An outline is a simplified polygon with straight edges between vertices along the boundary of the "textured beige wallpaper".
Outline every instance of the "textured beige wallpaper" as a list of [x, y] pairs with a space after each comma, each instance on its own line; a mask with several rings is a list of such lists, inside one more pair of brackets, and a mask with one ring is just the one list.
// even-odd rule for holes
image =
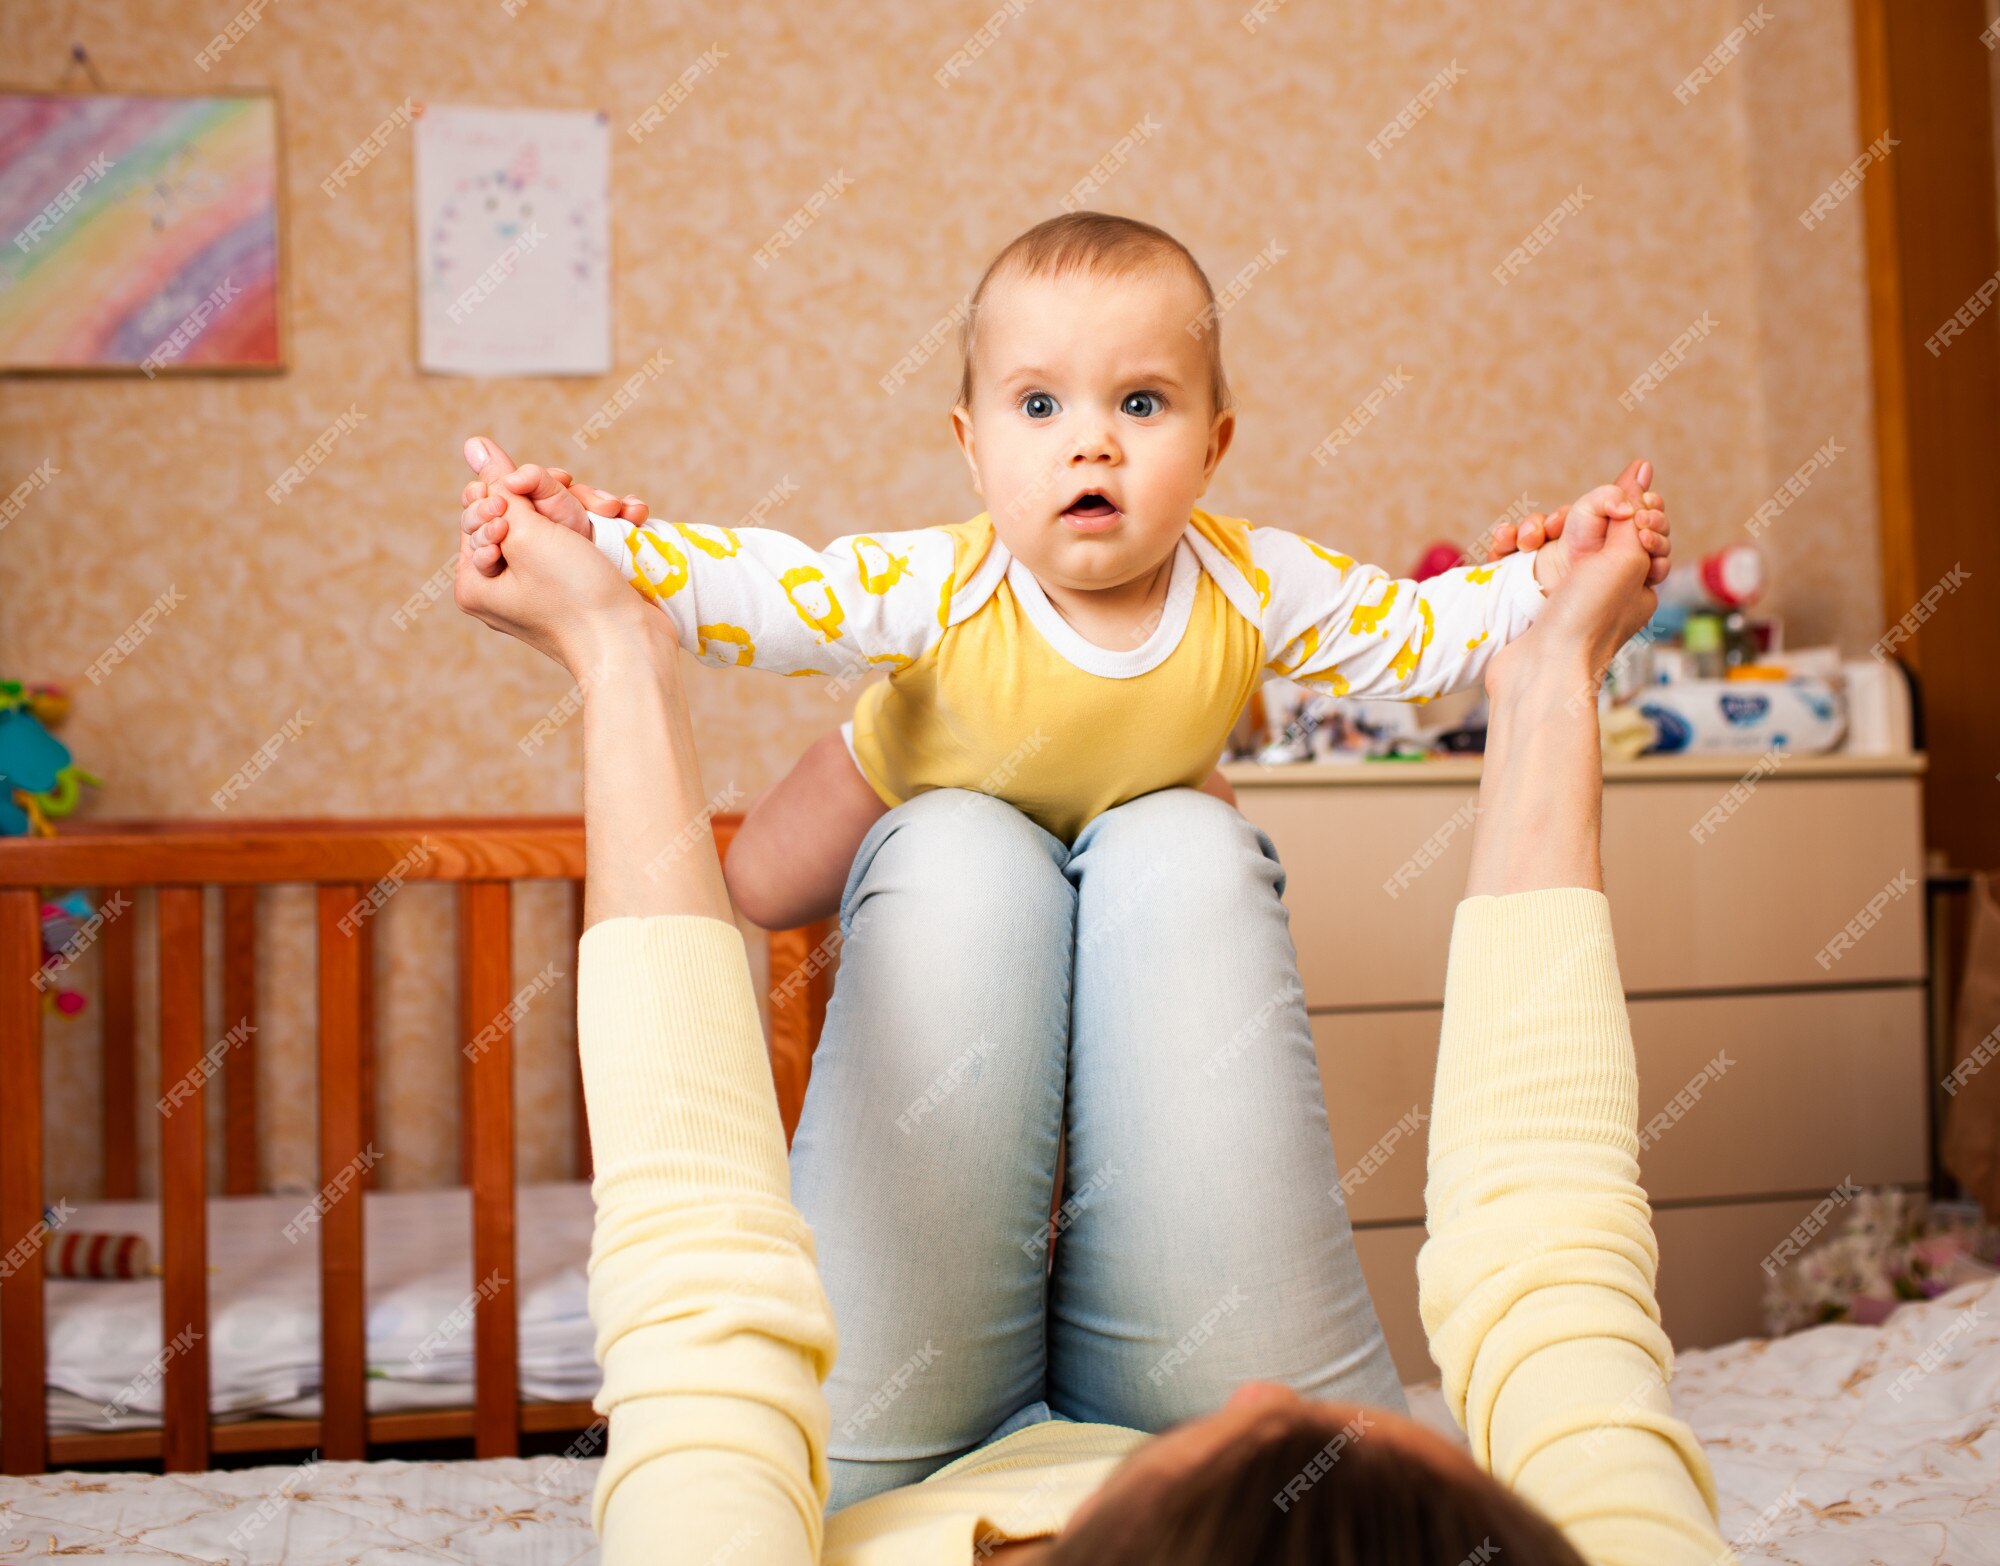
[[[1228, 313], [1225, 340], [1243, 421], [1210, 503], [1299, 530], [1401, 570], [1434, 538], [1471, 539], [1518, 497], [1560, 502], [1644, 452], [1656, 461], [1685, 555], [1738, 538], [1755, 508], [1829, 437], [1844, 449], [1765, 538], [1793, 638], [1865, 646], [1879, 629], [1859, 199], [1808, 232], [1797, 218], [1857, 150], [1845, 0], [1785, 5], [1682, 103], [1674, 94], [1750, 6], [1327, 0], [1201, 4], [566, 5], [551, 0], [275, 3], [207, 75], [193, 61], [239, 10], [235, 0], [157, 6], [89, 0], [0, 11], [0, 50], [25, 82], [53, 81], [75, 28], [114, 89], [270, 85], [280, 94], [286, 149], [289, 372], [273, 378], [0, 382], [0, 477], [52, 460], [61, 473], [0, 536], [0, 670], [80, 686], [67, 739], [108, 780], [97, 814], [213, 816], [208, 796], [295, 713], [309, 719], [231, 815], [541, 812], [579, 807], [576, 729], [526, 757], [515, 743], [566, 691], [558, 671], [439, 603], [402, 630], [391, 618], [448, 555], [464, 434], [477, 428], [689, 520], [735, 522], [776, 487], [796, 487], [768, 521], [805, 536], [956, 520], [977, 510], [945, 418], [958, 367], [948, 346], [891, 395], [880, 382], [968, 290], [994, 249], [1101, 171], [1087, 204], [1147, 217], [1183, 237], [1219, 283], [1272, 255]], [[319, 182], [404, 100], [604, 108], [613, 123], [616, 372], [605, 379], [477, 382], [415, 372], [410, 137], [404, 130], [332, 199]], [[385, 1181], [445, 1179], [453, 1164], [447, 898], [411, 890], [383, 915]], [[690, 677], [711, 787], [759, 788], [848, 706], [805, 684], [701, 669]], [[265, 1030], [270, 1179], [310, 1180], [310, 987], [303, 895], [272, 898]], [[565, 991], [532, 1011], [524, 1036], [525, 1176], [566, 1169]], [[89, 1024], [51, 1026], [53, 1192], [89, 1193], [95, 1088]], [[568, 437], [623, 379], [662, 351], [673, 362], [587, 453]], [[522, 910], [520, 983], [561, 951], [567, 915], [556, 892]], [[81, 672], [168, 587], [185, 599], [99, 687]], [[265, 487], [348, 409], [366, 417], [282, 506]], [[810, 194], [842, 175], [851, 184], [766, 270], [752, 256]], [[1408, 382], [1328, 464], [1310, 454], [1377, 384], [1400, 371]], [[625, 131], [709, 50], [712, 65], [642, 140]], [[1643, 402], [1620, 394], [1697, 321], [1685, 358]], [[1566, 203], [1553, 239], [1502, 284], [1493, 270]]]

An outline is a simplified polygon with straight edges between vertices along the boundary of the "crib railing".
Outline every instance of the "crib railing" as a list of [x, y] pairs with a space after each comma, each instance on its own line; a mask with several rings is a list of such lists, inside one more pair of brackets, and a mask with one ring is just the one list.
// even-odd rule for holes
[[[0, 1473], [23, 1474], [85, 1461], [159, 1459], [168, 1472], [205, 1469], [213, 1454], [317, 1448], [325, 1459], [363, 1459], [371, 1444], [470, 1437], [478, 1457], [515, 1455], [522, 1433], [585, 1429], [594, 1419], [588, 1403], [523, 1403], [519, 1392], [515, 1247], [515, 1126], [510, 911], [516, 881], [568, 880], [581, 930], [584, 837], [578, 818], [450, 819], [114, 823], [47, 839], [0, 839], [0, 1407]], [[164, 1414], [157, 1429], [49, 1435], [45, 1391], [43, 1095], [40, 906], [44, 890], [93, 889], [98, 906], [150, 890], [157, 902], [159, 1082], [175, 1099], [159, 1134]], [[364, 1201], [373, 1131], [373, 919], [351, 917], [373, 887], [390, 877], [457, 885], [462, 1180], [472, 1189], [474, 1396], [471, 1408], [370, 1415], [366, 1407]], [[323, 1399], [320, 1419], [210, 1420], [204, 1097], [211, 1077], [222, 1078], [224, 1194], [257, 1191], [256, 910], [261, 887], [304, 883], [317, 888], [319, 1248]], [[100, 925], [102, 1196], [138, 1194], [134, 921], [123, 913]], [[787, 1136], [793, 1131], [828, 997], [831, 922], [770, 935], [772, 1067]], [[219, 1057], [204, 1009], [204, 896], [219, 889], [223, 1015], [239, 1028]], [[581, 1092], [575, 1133], [578, 1176], [590, 1174]], [[739, 818], [717, 815], [711, 826], [724, 852]]]

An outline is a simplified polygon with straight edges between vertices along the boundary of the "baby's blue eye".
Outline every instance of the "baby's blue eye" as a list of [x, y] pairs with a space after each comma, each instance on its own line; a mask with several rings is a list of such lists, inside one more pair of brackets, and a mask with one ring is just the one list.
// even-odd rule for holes
[[1022, 399], [1020, 405], [1022, 410], [1032, 419], [1042, 420], [1052, 417], [1058, 409], [1054, 399], [1046, 393], [1038, 392], [1031, 392]]
[[1123, 399], [1121, 410], [1130, 417], [1147, 418], [1163, 410], [1164, 403], [1159, 394], [1148, 391], [1130, 393]]

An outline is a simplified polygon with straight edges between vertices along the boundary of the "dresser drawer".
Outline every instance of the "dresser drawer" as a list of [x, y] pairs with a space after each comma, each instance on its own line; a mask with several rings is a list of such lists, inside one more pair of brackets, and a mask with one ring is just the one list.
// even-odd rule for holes
[[[1711, 780], [1613, 781], [1605, 787], [1604, 868], [1625, 982], [1631, 994], [1922, 979], [1924, 973], [1922, 899], [1918, 784], [1914, 778], [1801, 778], [1788, 780], [1781, 771], [1763, 781], [1734, 814], [1695, 839], [1691, 833], [1731, 790], [1732, 782]], [[1309, 1007], [1363, 1007], [1440, 1001], [1452, 913], [1463, 894], [1471, 843], [1472, 784], [1364, 784], [1244, 788], [1240, 808], [1272, 837], [1288, 870], [1287, 899]], [[1845, 949], [1827, 953], [1850, 920], [1858, 923]]]
[[[1641, 1182], [1656, 1203], [1822, 1192], [1850, 1177], [1863, 1185], [1921, 1182], [1926, 1174], [1924, 992], [1918, 987], [1638, 1000], [1629, 1006], [1640, 1076]], [[1416, 1112], [1429, 1116], [1441, 1011], [1427, 1010], [1316, 1015], [1312, 1024], [1331, 1131], [1352, 1218], [1358, 1222], [1422, 1221], [1428, 1119], [1411, 1130]]]

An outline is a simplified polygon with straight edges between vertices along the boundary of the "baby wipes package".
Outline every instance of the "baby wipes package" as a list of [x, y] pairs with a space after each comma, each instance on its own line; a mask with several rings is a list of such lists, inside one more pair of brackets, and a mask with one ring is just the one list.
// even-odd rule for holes
[[1687, 680], [1648, 688], [1638, 700], [1638, 712], [1655, 726], [1657, 738], [1646, 754], [1761, 753], [1778, 746], [1795, 755], [1823, 753], [1837, 748], [1847, 727], [1841, 695], [1824, 679], [1800, 678], [1780, 681], [1746, 680]]

